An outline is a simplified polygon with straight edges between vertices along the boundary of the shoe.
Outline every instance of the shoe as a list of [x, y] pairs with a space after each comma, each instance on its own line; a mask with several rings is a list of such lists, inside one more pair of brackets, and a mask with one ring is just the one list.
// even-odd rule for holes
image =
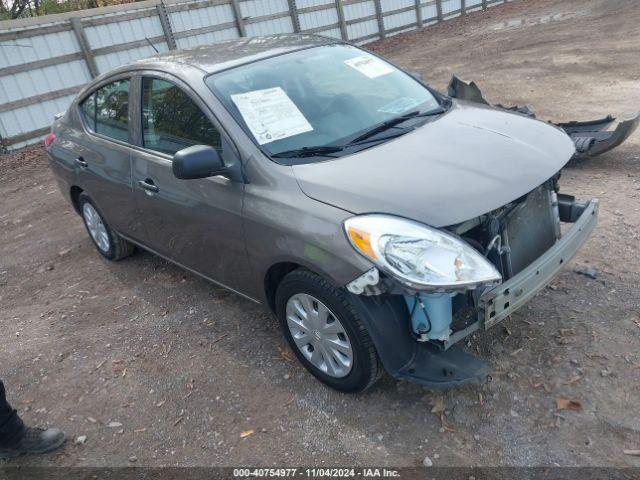
[[0, 459], [4, 459], [13, 458], [23, 454], [39, 454], [49, 452], [58, 448], [65, 442], [66, 438], [65, 434], [60, 429], [56, 428], [43, 429], [37, 428], [26, 427], [22, 436], [12, 445], [6, 445], [0, 446]]

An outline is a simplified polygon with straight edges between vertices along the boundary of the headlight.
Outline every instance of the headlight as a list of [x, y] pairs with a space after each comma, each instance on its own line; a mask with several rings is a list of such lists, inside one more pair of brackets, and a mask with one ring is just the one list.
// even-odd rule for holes
[[409, 286], [417, 289], [434, 290], [465, 288], [494, 284], [501, 281], [501, 275], [489, 261], [466, 243], [454, 236], [439, 230], [402, 218], [385, 215], [372, 214], [354, 217], [345, 221], [344, 226], [348, 237], [353, 247], [361, 254], [372, 261], [381, 269]]

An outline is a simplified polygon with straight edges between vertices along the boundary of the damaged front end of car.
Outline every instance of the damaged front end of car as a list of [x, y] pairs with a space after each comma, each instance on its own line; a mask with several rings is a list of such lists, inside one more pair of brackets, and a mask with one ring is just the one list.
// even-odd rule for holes
[[[346, 286], [367, 320], [367, 328], [388, 371], [393, 377], [431, 386], [449, 386], [485, 378], [491, 370], [484, 361], [455, 345], [474, 332], [492, 327], [521, 307], [552, 280], [558, 272], [577, 252], [593, 231], [597, 221], [598, 201], [578, 202], [571, 196], [559, 193], [558, 174], [532, 191], [497, 209], [455, 225], [440, 229], [434, 229], [397, 218], [403, 229], [396, 225], [384, 226], [389, 220], [383, 215], [359, 216], [345, 222], [345, 231], [354, 248], [376, 265]], [[393, 231], [394, 235], [385, 235], [380, 231]], [[572, 224], [570, 228], [561, 228], [563, 224]], [[367, 217], [375, 217], [368, 224]]]
[[[640, 124], [640, 112], [635, 115], [618, 123], [615, 129], [611, 129], [617, 119], [609, 115], [601, 119], [580, 122], [574, 121], [563, 123], [552, 123], [561, 129], [572, 139], [576, 150], [571, 160], [579, 160], [600, 155], [617, 147], [627, 140]], [[474, 81], [466, 82], [453, 75], [447, 88], [450, 97], [474, 102], [487, 105], [491, 105], [484, 97], [480, 89]], [[512, 106], [508, 107], [495, 103], [494, 107], [528, 116], [536, 119], [535, 113], [526, 106]]]

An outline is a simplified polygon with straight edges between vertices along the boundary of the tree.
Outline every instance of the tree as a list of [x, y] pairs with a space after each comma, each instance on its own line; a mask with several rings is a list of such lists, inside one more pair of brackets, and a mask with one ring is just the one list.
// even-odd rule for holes
[[99, 7], [125, 3], [130, 3], [141, 0], [0, 0], [0, 20], [37, 16]]
[[31, 8], [30, 1], [28, 0], [1, 0], [0, 3], [1, 7], [0, 13], [4, 18], [15, 19], [20, 17], [27, 11]]

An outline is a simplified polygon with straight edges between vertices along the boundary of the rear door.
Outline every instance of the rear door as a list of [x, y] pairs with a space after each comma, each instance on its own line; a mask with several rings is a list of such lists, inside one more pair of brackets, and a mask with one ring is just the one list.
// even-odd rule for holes
[[128, 75], [107, 80], [80, 102], [79, 112], [84, 129], [74, 140], [74, 161], [79, 185], [94, 201], [111, 227], [117, 231], [133, 238], [139, 238], [141, 231], [140, 225], [135, 222], [132, 185], [130, 132], [131, 120], [130, 103], [131, 79]]
[[137, 78], [136, 83], [139, 92], [139, 148], [133, 156], [134, 195], [139, 217], [145, 226], [145, 238], [143, 243], [156, 252], [227, 287], [245, 292], [249, 284], [249, 264], [245, 249], [242, 221], [242, 207], [244, 184], [221, 176], [190, 180], [179, 180], [172, 173], [172, 157], [178, 151], [192, 145], [210, 145], [217, 149], [226, 163], [237, 162], [236, 149], [221, 130], [215, 118], [200, 98], [183, 83], [168, 74], [151, 73]]

